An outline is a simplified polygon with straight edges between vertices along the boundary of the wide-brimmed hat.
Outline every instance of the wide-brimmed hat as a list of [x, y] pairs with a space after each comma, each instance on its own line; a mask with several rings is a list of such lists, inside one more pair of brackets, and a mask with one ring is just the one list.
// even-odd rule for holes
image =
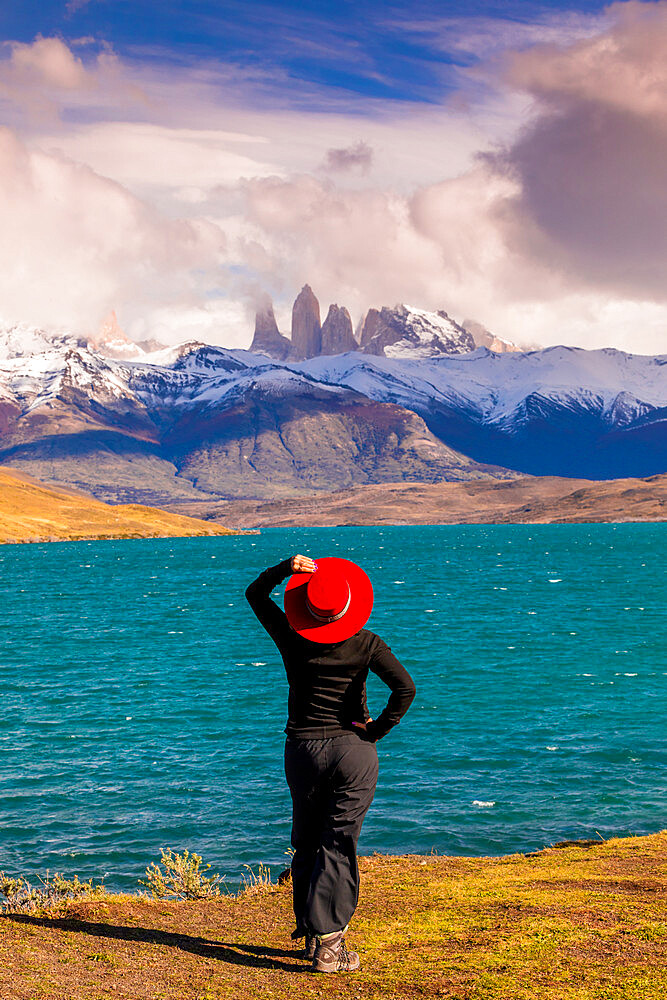
[[292, 629], [307, 639], [321, 643], [334, 643], [350, 638], [366, 624], [373, 606], [373, 589], [367, 574], [352, 561], [336, 557], [327, 557], [315, 560], [316, 569], [314, 573], [294, 573], [287, 582], [284, 600], [285, 613]]

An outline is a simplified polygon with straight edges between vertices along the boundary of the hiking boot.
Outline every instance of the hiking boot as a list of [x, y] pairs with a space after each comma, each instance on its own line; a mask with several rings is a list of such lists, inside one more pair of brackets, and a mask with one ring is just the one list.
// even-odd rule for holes
[[345, 943], [344, 930], [323, 936], [317, 936], [316, 945], [311, 968], [315, 972], [351, 972], [360, 968], [359, 954], [347, 950]]

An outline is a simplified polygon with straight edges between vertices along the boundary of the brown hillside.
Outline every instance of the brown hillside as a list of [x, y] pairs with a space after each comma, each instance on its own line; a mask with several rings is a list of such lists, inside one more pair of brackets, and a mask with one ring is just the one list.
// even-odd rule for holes
[[630, 522], [667, 520], [667, 474], [641, 479], [622, 479], [607, 481], [582, 480], [553, 477], [523, 477], [518, 479], [431, 483], [387, 483], [358, 486], [330, 493], [321, 493], [296, 499], [264, 500], [240, 500], [170, 504], [169, 509], [215, 520], [239, 528], [306, 526], [409, 524]]
[[215, 535], [235, 533], [221, 525], [141, 505], [126, 505], [112, 506], [72, 490], [47, 486], [28, 476], [8, 468], [0, 468], [0, 543], [17, 542], [35, 542], [88, 539]]

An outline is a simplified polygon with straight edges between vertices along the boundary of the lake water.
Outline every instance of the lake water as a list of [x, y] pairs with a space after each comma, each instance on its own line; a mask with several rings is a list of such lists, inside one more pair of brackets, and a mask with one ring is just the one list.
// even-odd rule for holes
[[[275, 875], [289, 863], [290, 802], [282, 768], [287, 689], [282, 662], [244, 600], [244, 587], [259, 571], [295, 552], [349, 557], [364, 567], [375, 584], [375, 607], [368, 627], [383, 637], [416, 680], [417, 698], [400, 725], [379, 744], [379, 787], [362, 833], [359, 852], [495, 855], [538, 849], [559, 839], [651, 833], [665, 827], [667, 644], [664, 525], [515, 525], [266, 530], [257, 536], [1, 546], [0, 869], [16, 874], [59, 870], [85, 877], [105, 875], [108, 887], [132, 891], [162, 847], [196, 851], [235, 884], [246, 865], [270, 864]], [[389, 691], [373, 676], [369, 683], [369, 709], [377, 715]]]

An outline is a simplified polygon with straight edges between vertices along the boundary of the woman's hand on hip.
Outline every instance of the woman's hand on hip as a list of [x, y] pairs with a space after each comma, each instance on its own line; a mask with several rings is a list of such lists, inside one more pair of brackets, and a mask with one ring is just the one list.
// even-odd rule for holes
[[366, 722], [360, 721], [353, 721], [352, 726], [363, 740], [374, 743], [376, 741], [372, 737], [372, 726], [370, 731], [367, 728], [368, 724], [373, 722], [373, 718], [369, 718]]
[[313, 560], [306, 556], [299, 554], [292, 556], [291, 563], [291, 568], [294, 573], [301, 572], [310, 573], [314, 573], [317, 567]]

